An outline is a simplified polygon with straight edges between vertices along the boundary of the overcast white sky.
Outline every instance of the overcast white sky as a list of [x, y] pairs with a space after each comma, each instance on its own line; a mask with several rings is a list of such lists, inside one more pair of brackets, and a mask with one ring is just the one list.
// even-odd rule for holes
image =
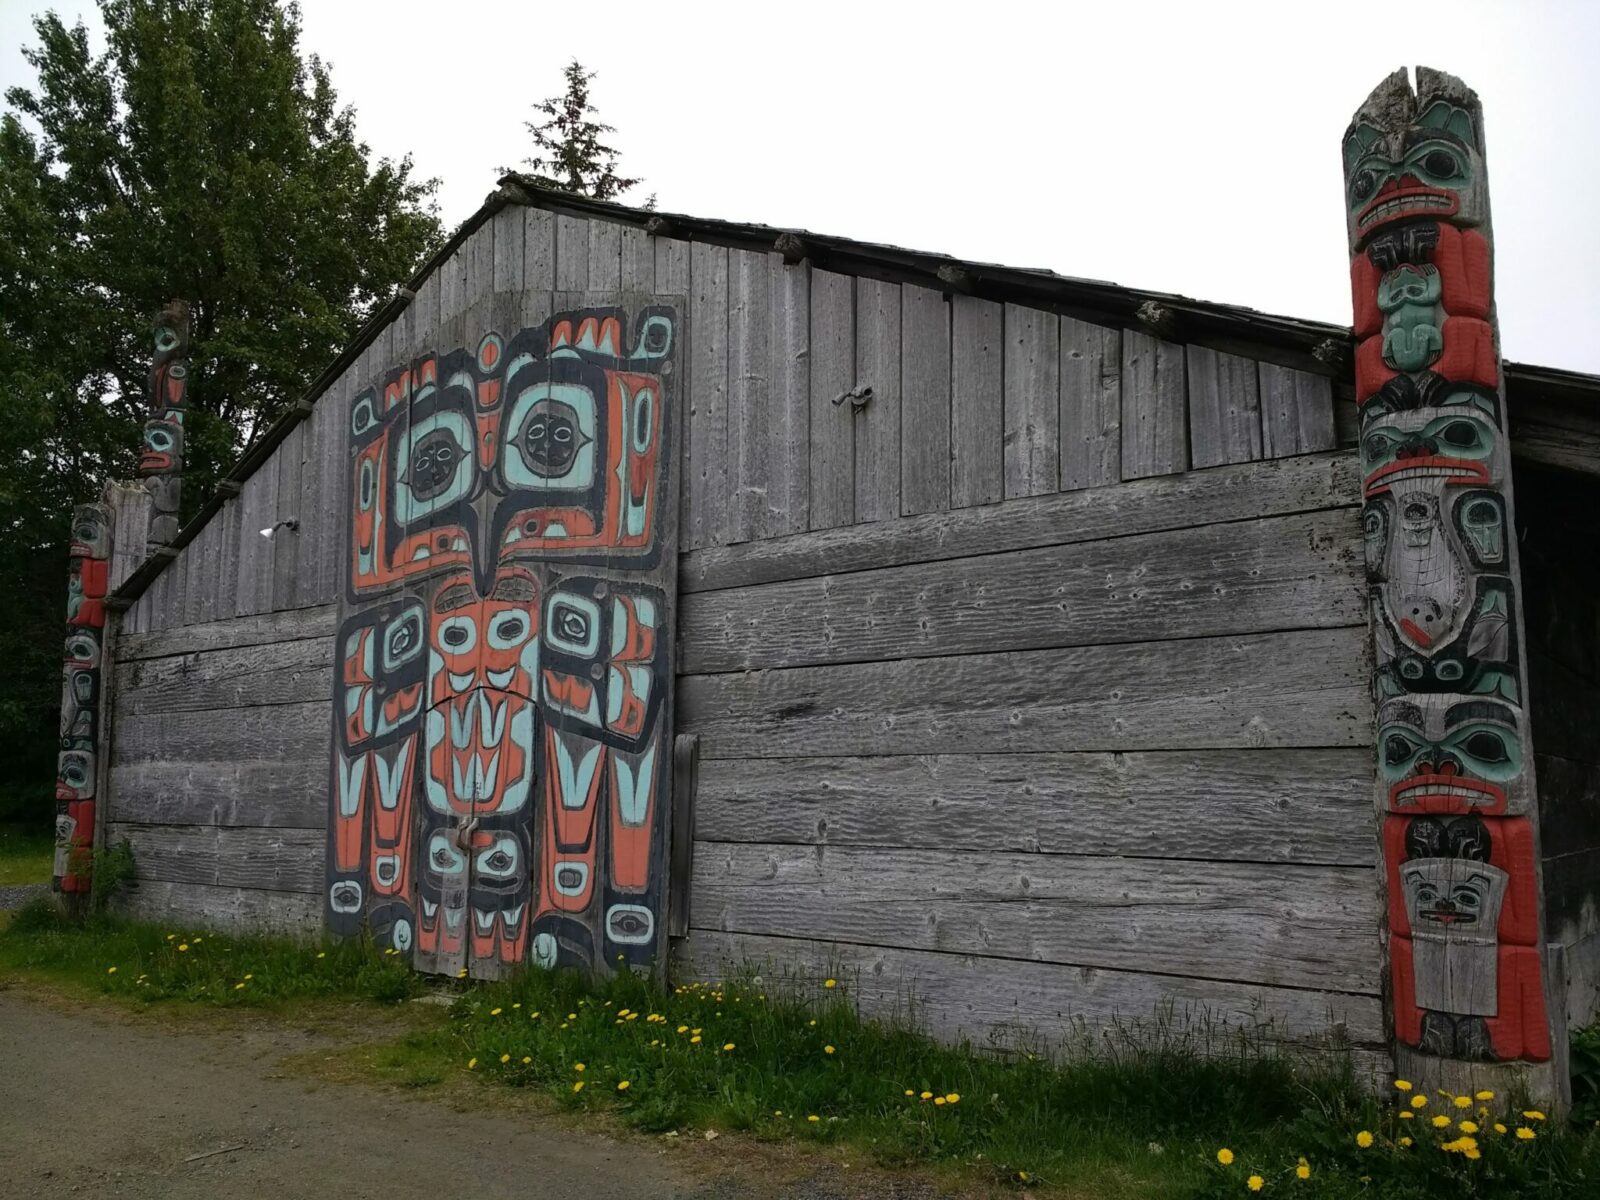
[[[378, 155], [413, 154], [421, 174], [441, 177], [440, 214], [451, 226], [467, 217], [493, 187], [498, 167], [524, 158], [531, 102], [560, 90], [559, 69], [573, 55], [600, 73], [593, 94], [629, 172], [644, 176], [661, 209], [811, 230], [1137, 286], [1345, 324], [1350, 320], [1338, 142], [1350, 114], [1377, 81], [1397, 66], [1423, 63], [1461, 75], [1485, 102], [1503, 349], [1511, 359], [1600, 373], [1600, 5], [1586, 0], [1401, 5], [1203, 0], [951, 4], [631, 2], [535, 4], [497, 0], [303, 0], [304, 48], [329, 59], [342, 100], [356, 106], [360, 133]], [[29, 80], [18, 46], [32, 37], [27, 18], [50, 0], [0, 0], [0, 84]], [[85, 0], [55, 0], [62, 15], [94, 14]]]

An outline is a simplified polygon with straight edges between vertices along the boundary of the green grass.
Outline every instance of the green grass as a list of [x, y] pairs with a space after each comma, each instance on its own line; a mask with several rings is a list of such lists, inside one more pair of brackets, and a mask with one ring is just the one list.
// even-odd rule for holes
[[52, 875], [54, 847], [51, 833], [45, 828], [0, 825], [0, 886], [12, 886], [43, 883], [49, 883]]
[[[816, 1144], [887, 1166], [914, 1165], [996, 1185], [1099, 1198], [1245, 1196], [1250, 1174], [1263, 1176], [1263, 1195], [1420, 1200], [1430, 1197], [1588, 1197], [1600, 1172], [1600, 1136], [1520, 1122], [1539, 1133], [1531, 1142], [1484, 1133], [1480, 1162], [1436, 1148], [1459, 1131], [1438, 1132], [1361, 1093], [1349, 1079], [1275, 1057], [1238, 1035], [1189, 1033], [1167, 1013], [1097, 1040], [1097, 1056], [1058, 1063], [1025, 1052], [1002, 1055], [934, 1044], [908, 1028], [862, 1020], [851, 1003], [852, 981], [749, 980], [665, 991], [629, 974], [596, 984], [572, 973], [531, 970], [498, 984], [434, 983], [456, 994], [449, 1011], [362, 1055], [363, 1067], [398, 1085], [422, 1089], [445, 1083], [521, 1089], [578, 1114], [600, 1113], [645, 1132], [719, 1130], [768, 1141]], [[283, 1007], [318, 996], [389, 1003], [417, 993], [424, 985], [398, 958], [361, 945], [319, 946], [100, 920], [72, 930], [40, 908], [24, 911], [0, 936], [0, 972], [25, 970], [71, 980], [133, 1002]], [[1300, 1181], [1293, 1168], [1304, 1154], [1312, 1176]], [[1355, 1143], [1360, 1129], [1376, 1134], [1370, 1148]], [[1215, 1156], [1226, 1145], [1235, 1159], [1224, 1168]], [[1413, 1133], [1419, 1145], [1402, 1149], [1397, 1138]]]

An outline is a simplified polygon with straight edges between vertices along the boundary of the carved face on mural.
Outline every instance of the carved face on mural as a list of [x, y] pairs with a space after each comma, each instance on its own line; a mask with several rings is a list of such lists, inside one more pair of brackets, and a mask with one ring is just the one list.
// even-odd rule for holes
[[[347, 600], [359, 608], [341, 632], [347, 644], [340, 715], [349, 742], [371, 739], [364, 772], [341, 792], [332, 867], [343, 869], [343, 844], [366, 847], [349, 875], [363, 886], [350, 900], [407, 937], [421, 968], [492, 976], [526, 956], [586, 966], [653, 959], [659, 940], [655, 908], [661, 891], [660, 752], [668, 666], [665, 591], [643, 581], [675, 568], [660, 553], [667, 378], [674, 337], [670, 309], [640, 312], [630, 335], [620, 309], [583, 310], [512, 335], [484, 334], [475, 348], [425, 356], [356, 398], [352, 408], [352, 528]], [[373, 830], [386, 794], [414, 788], [413, 849], [337, 837], [339, 822]], [[398, 676], [384, 651], [393, 642], [413, 656]], [[391, 886], [380, 875], [387, 863], [401, 875]]]
[[1398, 697], [1387, 701], [1379, 708], [1380, 776], [1388, 788], [1388, 806], [1391, 812], [1500, 814], [1523, 811], [1529, 801], [1524, 785], [1523, 717], [1519, 709], [1493, 698], [1472, 698], [1447, 694], [1427, 694]]

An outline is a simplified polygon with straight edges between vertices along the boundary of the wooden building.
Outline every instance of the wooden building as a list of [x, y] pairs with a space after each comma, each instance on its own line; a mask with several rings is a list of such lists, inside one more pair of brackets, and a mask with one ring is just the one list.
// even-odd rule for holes
[[[421, 444], [422, 360], [485, 383], [525, 329], [553, 345], [614, 311], [635, 374], [667, 410], [655, 521], [668, 550], [651, 587], [668, 605], [664, 728], [678, 739], [651, 817], [655, 917], [605, 918], [594, 939], [641, 937], [651, 959], [668, 924], [679, 976], [718, 977], [736, 962], [859, 976], [859, 998], [884, 1009], [910, 998], [936, 1035], [1063, 1044], [1109, 1021], [1146, 1021], [1163, 1011], [1349, 1050], [1365, 1071], [1387, 1072], [1385, 905], [1374, 789], [1375, 712], [1350, 330], [1165, 295], [772, 228], [657, 214], [541, 191], [510, 177], [259, 443], [165, 552], [114, 556], [104, 657], [100, 836], [133, 844], [139, 878], [124, 903], [148, 918], [308, 933], [373, 919], [372, 895], [340, 908], [336, 762], [354, 704], [354, 633], [367, 612], [351, 593], [363, 404], [411, 387], [409, 453]], [[1600, 1012], [1600, 647], [1595, 532], [1580, 518], [1600, 476], [1600, 378], [1511, 363], [1505, 372], [1542, 828], [1544, 937], [1562, 973], [1549, 981], [1553, 1025], [1588, 1023]], [[554, 790], [535, 803], [523, 853], [559, 841]], [[584, 882], [548, 855], [521, 897]], [[644, 312], [671, 322], [671, 348], [646, 371]], [[477, 961], [432, 941], [435, 969]], [[611, 557], [613, 592], [635, 564]]]

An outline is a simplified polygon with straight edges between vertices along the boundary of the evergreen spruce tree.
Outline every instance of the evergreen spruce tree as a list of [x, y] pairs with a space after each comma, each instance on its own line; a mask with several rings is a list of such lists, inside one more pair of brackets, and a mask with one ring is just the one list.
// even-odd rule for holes
[[[617, 175], [618, 152], [600, 139], [616, 131], [613, 126], [595, 120], [597, 113], [590, 99], [589, 83], [597, 76], [574, 59], [564, 70], [565, 92], [534, 105], [544, 120], [524, 122], [535, 143], [535, 154], [525, 160], [537, 185], [603, 200], [616, 198], [640, 183], [640, 179]], [[647, 207], [655, 207], [653, 194]]]

